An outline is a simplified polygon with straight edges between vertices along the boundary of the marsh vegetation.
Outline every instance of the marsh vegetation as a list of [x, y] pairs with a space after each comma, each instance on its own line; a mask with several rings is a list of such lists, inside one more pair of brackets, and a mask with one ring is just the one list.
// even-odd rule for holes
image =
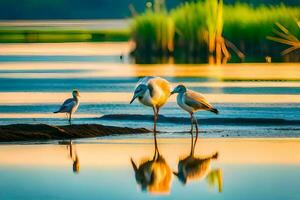
[[245, 3], [237, 3], [229, 5], [224, 5], [222, 1], [217, 0], [206, 1], [186, 2], [175, 8], [170, 10], [162, 9], [155, 9], [156, 5], [148, 6], [145, 12], [134, 17], [131, 27], [131, 31], [132, 37], [136, 45], [133, 54], [137, 59], [137, 62], [173, 62], [172, 57], [176, 62], [187, 63], [203, 62], [218, 63], [226, 63], [230, 57], [232, 62], [244, 61], [248, 62], [255, 61], [265, 61], [266, 57], [270, 57], [275, 61], [299, 61], [299, 52], [294, 51], [282, 56], [280, 53], [286, 47], [275, 42], [268, 40], [267, 37], [274, 35], [274, 29], [277, 23], [283, 24], [295, 37], [299, 38], [300, 34], [299, 29], [300, 7], [290, 7], [283, 4], [270, 6], [262, 5], [254, 7]]

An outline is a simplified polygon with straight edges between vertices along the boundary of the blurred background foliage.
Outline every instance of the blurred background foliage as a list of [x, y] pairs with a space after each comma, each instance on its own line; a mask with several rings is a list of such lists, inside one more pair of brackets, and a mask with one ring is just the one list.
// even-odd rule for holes
[[[268, 36], [273, 35], [277, 23], [283, 24], [285, 28], [297, 38], [300, 38], [299, 24], [300, 14], [300, 6], [288, 6], [284, 4], [272, 5], [268, 5], [262, 4], [255, 6], [245, 3], [225, 4], [220, 0], [203, 0], [186, 2], [175, 8], [168, 11], [163, 11], [157, 12], [153, 9], [149, 9], [144, 13], [135, 17], [131, 28], [133, 39], [137, 45], [133, 53], [138, 59], [143, 59], [150, 56], [155, 59], [169, 55], [177, 59], [177, 62], [190, 63], [204, 62], [215, 63], [227, 62], [230, 56], [235, 61], [257, 62], [258, 61], [264, 62], [267, 57], [271, 57], [275, 61], [299, 61], [299, 51], [294, 51], [282, 56], [283, 45], [274, 42], [267, 39]], [[165, 44], [160, 41], [160, 35], [168, 35], [167, 41], [169, 45]], [[171, 45], [174, 48], [164, 48]], [[145, 62], [151, 62], [151, 58]]]
[[[0, 19], [112, 19], [130, 17], [131, 15], [128, 7], [131, 3], [139, 13], [144, 10], [147, 0], [1, 0], [0, 13]], [[242, 3], [244, 2], [256, 6], [260, 4], [278, 4], [283, 3], [286, 5], [299, 5], [299, 0], [238, 0]], [[172, 9], [184, 2], [191, 2], [196, 0], [170, 0], [166, 2], [166, 9]], [[223, 4], [231, 4], [237, 2], [236, 0], [225, 0]]]
[[[298, 0], [288, 0], [284, 1], [276, 0], [171, 0], [84, 0], [1, 0], [0, 25], [0, 43], [29, 42], [88, 42], [111, 41], [124, 41], [133, 40], [135, 45], [132, 52], [138, 63], [151, 63], [170, 62], [170, 57], [178, 63], [197, 63], [202, 62], [217, 63], [226, 62], [229, 58], [235, 62], [243, 61], [247, 62], [284, 61], [300, 61], [299, 51], [300, 25], [300, 6]], [[98, 23], [97, 19], [119, 19], [117, 27], [104, 28], [100, 25], [66, 27], [65, 25], [55, 26], [48, 22], [54, 19], [60, 19], [56, 23], [60, 20], [72, 19], [69, 24], [74, 24], [74, 19], [79, 19], [76, 23]], [[33, 20], [29, 22], [44, 20], [44, 25], [30, 26], [25, 26], [21, 23], [17, 26], [12, 25], [11, 21], [4, 20], [26, 20]], [[283, 33], [278, 33], [276, 24], [280, 24], [288, 33], [282, 29]]]

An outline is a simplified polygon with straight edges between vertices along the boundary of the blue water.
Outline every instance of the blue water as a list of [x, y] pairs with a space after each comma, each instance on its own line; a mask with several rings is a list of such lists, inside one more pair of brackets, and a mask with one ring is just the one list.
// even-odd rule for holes
[[132, 169], [128, 167], [124, 168], [105, 169], [87, 168], [79, 174], [74, 175], [71, 169], [64, 168], [34, 167], [27, 168], [25, 167], [0, 167], [1, 180], [0, 185], [1, 189], [0, 194], [0, 199], [29, 200], [42, 199], [46, 200], [55, 199], [144, 199], [229, 199], [238, 199], [251, 200], [255, 199], [276, 200], [280, 200], [284, 199], [295, 200], [300, 199], [298, 191], [300, 184], [297, 178], [300, 176], [299, 165], [288, 165], [284, 166], [276, 165], [232, 165], [218, 165], [223, 170], [224, 190], [220, 194], [216, 188], [208, 188], [207, 183], [205, 181], [182, 185], [179, 181], [175, 179], [172, 185], [172, 190], [169, 196], [155, 196], [141, 191], [137, 188]]
[[[132, 92], [133, 89], [138, 79], [134, 77], [111, 77], [107, 78], [103, 77], [103, 78], [30, 78], [0, 78], [0, 92], [22, 91], [35, 92], [45, 92], [49, 91], [54, 92], [64, 92], [74, 88], [76, 88], [83, 92]], [[300, 87], [190, 87], [190, 89], [200, 92], [205, 93], [239, 94], [300, 94]], [[38, 70], [2, 70], [0, 74], [23, 74], [30, 73], [41, 74], [41, 75], [49, 73], [69, 74], [85, 72], [89, 70], [65, 70], [44, 70], [40, 69]], [[213, 80], [190, 78], [175, 78], [167, 77], [165, 78], [173, 82], [204, 82], [211, 81]]]
[[[35, 153], [31, 161], [35, 160], [35, 156], [44, 158], [44, 162], [33, 165], [21, 156], [27, 148], [11, 151], [6, 148], [11, 146], [1, 146], [0, 152], [15, 162], [15, 164], [5, 164], [0, 157], [0, 200], [41, 200], [112, 199], [190, 199], [251, 200], [255, 199], [274, 200], [300, 200], [299, 190], [300, 184], [299, 179], [300, 175], [299, 164], [257, 163], [234, 163], [212, 162], [211, 168], [222, 170], [223, 189], [220, 193], [217, 188], [209, 186], [206, 178], [183, 185], [177, 177], [173, 177], [168, 195], [154, 195], [146, 191], [142, 191], [136, 180], [129, 158], [137, 159], [141, 156], [135, 148], [141, 146], [132, 144], [131, 146], [133, 154], [125, 154], [119, 144], [114, 147], [122, 157], [128, 159], [127, 163], [122, 165], [114, 164], [106, 166], [91, 165], [86, 162], [89, 158], [104, 164], [108, 163], [115, 158], [109, 156], [111, 152], [107, 151], [92, 151], [87, 148], [85, 153], [78, 151], [80, 163], [80, 173], [74, 173], [71, 159], [68, 166], [61, 164], [59, 159], [52, 163], [45, 164], [49, 159], [54, 159], [46, 150], [38, 151], [41, 146], [35, 145]], [[198, 112], [197, 116], [200, 128], [200, 137], [212, 137], [216, 138], [229, 137], [299, 137], [300, 131], [300, 125], [296, 123], [300, 118], [300, 103], [284, 104], [272, 104], [268, 103], [258, 104], [252, 103], [250, 99], [248, 103], [220, 103], [215, 105], [221, 113], [217, 115], [207, 112]], [[140, 77], [126, 77], [70, 78], [74, 74], [78, 75], [89, 71], [83, 68], [79, 69], [44, 70], [41, 65], [40, 69], [17, 70], [7, 69], [0, 71], [0, 92], [50, 92], [54, 95], [59, 92], [68, 92], [77, 87], [82, 92], [131, 92]], [[77, 118], [73, 120], [73, 124], [92, 123], [100, 123], [106, 125], [152, 128], [153, 124], [151, 118], [152, 110], [137, 103], [131, 104], [120, 100], [120, 102], [108, 103], [82, 103], [79, 108], [77, 114], [93, 114], [95, 117]], [[20, 123], [43, 123], [55, 125], [67, 125], [67, 119], [50, 117], [60, 105], [41, 102], [37, 104], [8, 104], [0, 105], [0, 114], [4, 114], [0, 120], [0, 125]], [[176, 103], [169, 103], [162, 108], [160, 114], [166, 117], [165, 121], [158, 119], [158, 138], [190, 137], [188, 131], [191, 126], [182, 119], [188, 118], [188, 114], [179, 109]], [[88, 62], [108, 62], [119, 63], [121, 68], [121, 63], [116, 56], [109, 57], [101, 56], [92, 57], [62, 56], [0, 56], [0, 61], [8, 65], [12, 62]], [[300, 94], [300, 87], [232, 87], [193, 87], [191, 88], [202, 93], [235, 94]], [[165, 77], [172, 82], [213, 82], [218, 80], [209, 78], [187, 77], [183, 78], [175, 77]], [[4, 115], [10, 113], [37, 114], [45, 114], [50, 116], [45, 118], [8, 118]], [[104, 139], [145, 138], [153, 138], [153, 133], [130, 136], [109, 136]], [[120, 119], [101, 119], [101, 116], [127, 114], [128, 118]], [[71, 76], [68, 78], [46, 78], [42, 76], [53, 73]], [[20, 76], [28, 74], [36, 74], [38, 78], [15, 78], [16, 75]], [[146, 118], [132, 119], [131, 115], [142, 115]], [[230, 157], [235, 158], [235, 153], [243, 153], [230, 150]], [[171, 165], [172, 172], [177, 170], [177, 165]], [[246, 121], [256, 120], [260, 123], [245, 123]], [[54, 152], [60, 152], [58, 147], [54, 145]], [[94, 145], [99, 138], [92, 141], [90, 145]], [[66, 149], [64, 158], [69, 160]], [[165, 154], [167, 163], [169, 161], [169, 156]], [[283, 124], [275, 120], [284, 120]], [[181, 158], [176, 156], [176, 162]]]
[[[118, 55], [108, 56], [46, 56], [42, 55], [32, 56], [0, 56], [0, 63], [5, 64], [6, 68], [0, 70], [0, 92], [52, 92], [54, 96], [57, 92], [68, 92], [75, 88], [79, 89], [82, 92], [110, 92], [114, 93], [123, 92], [132, 92], [135, 85], [140, 77], [107, 77], [87, 78], [80, 75], [83, 73], [91, 73], [91, 71], [82, 67], [79, 69], [43, 69], [42, 63], [40, 67], [29, 69], [9, 69], [10, 63], [20, 62], [27, 63], [41, 62], [50, 63], [80, 63], [81, 61], [98, 63], [100, 66], [104, 63], [114, 63], [120, 65], [120, 71], [122, 68], [122, 62]], [[250, 99], [248, 103], [220, 103], [214, 105], [219, 109], [220, 113], [218, 116], [207, 112], [196, 113], [203, 135], [216, 137], [229, 136], [261, 137], [265, 136], [278, 137], [298, 137], [300, 126], [296, 123], [300, 118], [300, 103], [286, 104], [269, 104], [271, 103], [258, 104], [252, 103]], [[152, 128], [152, 120], [147, 120], [142, 121], [130, 120], [130, 116], [124, 120], [109, 120], [99, 119], [102, 115], [119, 114], [127, 114], [152, 115], [152, 109], [143, 106], [136, 102], [130, 105], [126, 102], [120, 99], [120, 102], [110, 103], [82, 103], [77, 112], [79, 114], [91, 114], [95, 117], [79, 118], [75, 118], [73, 123], [100, 123], [109, 125]], [[46, 103], [41, 102], [37, 104], [0, 105], [0, 114], [4, 114], [0, 120], [0, 124], [29, 123], [44, 123], [56, 125], [68, 124], [64, 118], [53, 118], [52, 112], [58, 109], [59, 105]], [[231, 87], [216, 87], [204, 86], [192, 87], [190, 88], [201, 93], [214, 94], [247, 94], [266, 95], [271, 94], [280, 95], [291, 94], [296, 95], [300, 94], [300, 87], [241, 87], [232, 85]], [[189, 125], [181, 122], [176, 123], [164, 122], [159, 121], [158, 127], [160, 131], [170, 133], [184, 132], [189, 129]], [[188, 114], [179, 109], [176, 103], [169, 103], [162, 108], [160, 114], [166, 117], [172, 117], [187, 118]], [[193, 77], [164, 77], [172, 83], [182, 83], [186, 82], [195, 83], [203, 83], [221, 81], [213, 78]], [[44, 114], [49, 114], [49, 118], [38, 118], [34, 117], [30, 118], [12, 118], [5, 117], [5, 113]], [[250, 123], [237, 123], [237, 119], [253, 119], [260, 120], [258, 124]], [[202, 119], [220, 119], [219, 122], [214, 124], [205, 122], [201, 124]], [[50, 74], [57, 74], [66, 76], [66, 78], [45, 78]], [[287, 120], [287, 123], [269, 122], [273, 119]], [[220, 123], [221, 119], [233, 119], [233, 122], [228, 121], [224, 124]], [[22, 78], [27, 74], [35, 74], [34, 78]], [[74, 74], [78, 78], [73, 78]], [[11, 98], [19, 98], [15, 96]]]
[[[126, 139], [120, 136], [114, 138], [79, 140], [73, 141], [72, 147], [66, 143], [58, 145], [57, 141], [50, 144], [21, 145], [0, 145], [0, 153], [3, 157], [0, 161], [0, 199], [9, 200], [36, 200], [41, 199], [46, 200], [97, 199], [217, 199], [236, 200], [241, 199], [250, 200], [255, 199], [278, 200], [286, 199], [291, 200], [299, 200], [300, 196], [298, 191], [300, 184], [299, 179], [300, 173], [299, 159], [291, 156], [298, 154], [292, 151], [287, 160], [282, 152], [284, 147], [279, 147], [279, 143], [286, 146], [291, 144], [294, 149], [300, 140], [282, 140], [278, 139], [264, 140], [247, 140], [239, 139], [238, 141], [245, 142], [245, 146], [237, 145], [236, 139], [222, 140], [223, 139], [205, 140], [199, 139], [195, 149], [194, 158], [208, 158], [210, 163], [195, 162], [190, 168], [202, 173], [195, 173], [195, 178], [188, 178], [186, 184], [171, 172], [178, 172], [179, 161], [189, 155], [191, 143], [189, 139], [179, 139], [175, 140], [158, 138], [158, 150], [163, 159], [158, 166], [167, 166], [166, 175], [158, 176], [153, 175], [154, 182], [149, 182], [143, 190], [136, 176], [135, 171], [130, 161], [131, 158], [139, 170], [141, 163], [152, 159], [154, 151], [153, 134], [150, 139], [137, 140]], [[277, 153], [270, 158], [270, 150], [264, 151], [264, 144], [273, 149]], [[79, 167], [73, 170], [75, 156]], [[253, 152], [247, 148], [252, 146], [258, 148]], [[211, 160], [212, 156], [218, 151], [218, 156]], [[255, 160], [255, 153], [259, 154]], [[152, 164], [154, 173], [156, 168]], [[283, 159], [282, 164], [277, 162]], [[154, 187], [154, 183], [160, 183]], [[29, 155], [32, 159], [28, 160]]]

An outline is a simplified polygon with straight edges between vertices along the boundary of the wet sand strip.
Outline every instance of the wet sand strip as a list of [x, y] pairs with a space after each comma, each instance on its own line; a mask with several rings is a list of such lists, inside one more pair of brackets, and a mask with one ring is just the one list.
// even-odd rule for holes
[[106, 126], [98, 124], [86, 124], [62, 126], [53, 126], [45, 124], [13, 124], [11, 125], [4, 125], [0, 126], [0, 142], [30, 141], [45, 140], [73, 139], [78, 138], [87, 138], [105, 136], [110, 135], [133, 134], [146, 133], [151, 132], [144, 128], [130, 128], [126, 127]]

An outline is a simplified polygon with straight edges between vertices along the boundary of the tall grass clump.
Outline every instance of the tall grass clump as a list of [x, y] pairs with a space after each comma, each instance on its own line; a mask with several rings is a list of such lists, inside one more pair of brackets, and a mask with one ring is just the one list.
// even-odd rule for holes
[[262, 5], [257, 7], [253, 7], [247, 4], [236, 3], [238, 4], [224, 6], [223, 16], [224, 20], [224, 25], [223, 34], [228, 40], [232, 41], [246, 54], [246, 58], [262, 58], [266, 56], [278, 57], [282, 48], [281, 46], [271, 42], [266, 39], [267, 36], [272, 35], [276, 23], [284, 24], [291, 32], [299, 36], [300, 34], [299, 30], [295, 22], [300, 19], [300, 7], [288, 7], [283, 4], [271, 6]]
[[131, 25], [131, 30], [132, 38], [135, 42], [135, 49], [133, 53], [136, 57], [143, 56], [149, 57], [152, 56], [166, 56], [172, 54], [174, 50], [174, 39], [173, 41], [174, 33], [174, 27], [173, 22], [169, 15], [168, 15], [166, 11], [157, 12], [149, 10], [142, 14], [135, 17], [133, 22]]
[[229, 56], [229, 52], [228, 52], [222, 35], [223, 25], [223, 18], [222, 14], [223, 8], [223, 0], [206, 0], [208, 1], [198, 2], [186, 3], [173, 10], [171, 14], [173, 20], [175, 25], [175, 53], [178, 52], [176, 55], [184, 55], [186, 61], [192, 60], [197, 61], [203, 61], [209, 59], [209, 63], [220, 63], [225, 57], [225, 61]]
[[[197, 1], [187, 2], [168, 12], [164, 10], [157, 11], [149, 9], [144, 13], [133, 18], [132, 37], [136, 45], [134, 53], [137, 55], [154, 56], [174, 56], [176, 60], [189, 63], [202, 62], [225, 63], [230, 57], [234, 60], [255, 61], [264, 61], [265, 57], [271, 57], [280, 59], [282, 55], [280, 53], [284, 47], [267, 39], [267, 36], [272, 36], [276, 27], [275, 23], [280, 23], [290, 31], [295, 37], [299, 38], [300, 34], [298, 26], [300, 17], [300, 6], [288, 7], [283, 4], [270, 6], [262, 5], [256, 7], [243, 3], [238, 3], [230, 5], [223, 5], [223, 0], [206, 0], [202, 1]], [[299, 53], [294, 55], [299, 57]]]
[[[179, 8], [175, 9], [171, 12], [171, 17], [174, 22], [175, 31], [174, 40], [174, 47], [175, 55], [185, 60], [193, 59], [193, 58], [197, 59], [202, 52], [206, 52], [205, 39], [204, 41], [205, 35], [205, 8], [202, 3], [197, 3], [191, 2], [193, 3], [186, 3], [180, 6]], [[200, 58], [207, 57], [207, 52], [206, 55], [204, 55]]]
[[[277, 29], [274, 29], [273, 32], [275, 36], [268, 36], [267, 39], [268, 39], [275, 42], [286, 45], [287, 47], [286, 49], [281, 52], [281, 55], [294, 57], [295, 53], [297, 56], [297, 50], [298, 52], [300, 48], [300, 44], [299, 33], [298, 36], [297, 36], [293, 34], [284, 26], [279, 23], [276, 23]], [[300, 21], [298, 21], [297, 23], [300, 33]], [[298, 62], [300, 61], [300, 57], [298, 56], [296, 61]]]

